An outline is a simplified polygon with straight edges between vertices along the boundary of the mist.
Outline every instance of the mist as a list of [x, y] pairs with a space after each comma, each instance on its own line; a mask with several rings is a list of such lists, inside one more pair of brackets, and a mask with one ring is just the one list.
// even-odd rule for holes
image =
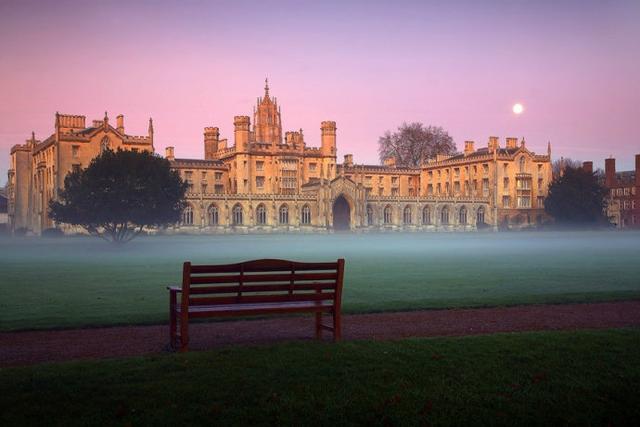
[[426, 233], [279, 235], [148, 236], [139, 238], [124, 246], [114, 246], [96, 238], [82, 237], [2, 239], [0, 245], [3, 255], [0, 261], [0, 329], [81, 326], [97, 324], [149, 323], [165, 321], [168, 309], [166, 286], [180, 284], [182, 262], [218, 264], [261, 258], [325, 261], [346, 258], [344, 310], [348, 312], [380, 311], [558, 302], [575, 302], [625, 298], [640, 293], [640, 232], [590, 231], [586, 232]]

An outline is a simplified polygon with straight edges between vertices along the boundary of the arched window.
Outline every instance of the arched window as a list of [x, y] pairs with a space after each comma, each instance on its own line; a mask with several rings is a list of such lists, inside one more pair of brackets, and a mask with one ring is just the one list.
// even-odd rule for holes
[[477, 225], [480, 225], [485, 223], [485, 213], [484, 206], [483, 208], [482, 206], [478, 208], [476, 216], [476, 221]]
[[287, 205], [282, 205], [279, 210], [279, 223], [285, 225], [289, 223], [289, 213]]
[[311, 210], [309, 206], [305, 204], [302, 208], [301, 213], [301, 222], [303, 225], [307, 225], [311, 224]]
[[446, 206], [441, 209], [441, 224], [444, 225], [448, 225], [449, 223], [449, 210]]
[[524, 156], [521, 156], [519, 160], [519, 169], [521, 173], [525, 173], [526, 171], [526, 161]]
[[182, 224], [185, 225], [193, 225], [193, 221], [194, 217], [193, 208], [189, 205], [183, 210], [182, 217]]
[[217, 226], [219, 223], [219, 211], [217, 206], [212, 204], [209, 208], [208, 213], [209, 221], [209, 225], [213, 226]]
[[257, 207], [256, 212], [256, 223], [259, 225], [265, 225], [267, 221], [266, 208], [264, 205], [265, 204], [261, 204]]
[[422, 224], [425, 225], [430, 225], [431, 223], [431, 217], [430, 208], [427, 206], [425, 206], [422, 211]]
[[411, 208], [410, 206], [406, 206], [404, 209], [403, 214], [403, 220], [404, 224], [411, 224], [412, 222], [412, 213]]
[[464, 225], [468, 224], [467, 223], [467, 211], [466, 207], [462, 206], [459, 211], [459, 224]]
[[371, 205], [367, 205], [367, 211], [366, 209], [367, 219], [367, 225], [371, 226], [372, 225], [374, 224], [374, 213], [373, 208]]
[[392, 210], [391, 206], [388, 205], [384, 208], [383, 215], [384, 224], [391, 224], [392, 222]]
[[234, 226], [237, 225], [242, 225], [243, 223], [243, 209], [241, 205], [237, 204], [233, 207], [232, 212], [232, 222]]

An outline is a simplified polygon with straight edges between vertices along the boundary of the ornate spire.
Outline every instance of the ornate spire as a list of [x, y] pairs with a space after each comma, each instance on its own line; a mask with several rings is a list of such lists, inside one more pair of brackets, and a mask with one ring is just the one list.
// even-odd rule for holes
[[269, 91], [268, 78], [265, 78], [265, 85], [264, 89], [265, 91], [265, 99], [269, 98]]
[[149, 121], [148, 132], [149, 136], [152, 136], [154, 131], [153, 126], [153, 121], [151, 117], [150, 116]]

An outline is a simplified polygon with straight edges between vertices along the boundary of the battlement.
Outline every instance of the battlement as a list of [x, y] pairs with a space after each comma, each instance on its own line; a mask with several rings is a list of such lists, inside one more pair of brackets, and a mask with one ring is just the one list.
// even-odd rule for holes
[[80, 115], [56, 114], [57, 123], [57, 127], [61, 130], [67, 131], [80, 130], [85, 128], [86, 116]]

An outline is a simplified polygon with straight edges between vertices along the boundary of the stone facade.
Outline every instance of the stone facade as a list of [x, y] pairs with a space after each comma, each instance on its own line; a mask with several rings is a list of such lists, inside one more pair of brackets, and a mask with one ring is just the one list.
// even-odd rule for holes
[[[302, 130], [282, 132], [281, 110], [266, 81], [264, 95], [258, 99], [253, 112], [253, 123], [249, 116], [235, 116], [233, 146], [222, 138], [217, 127], [204, 127], [204, 159], [175, 158], [175, 147], [167, 147], [165, 156], [189, 185], [187, 204], [180, 223], [166, 231], [183, 233], [320, 232], [343, 229], [357, 231], [467, 231], [486, 227], [495, 229], [503, 222], [512, 226], [529, 226], [543, 221], [542, 205], [551, 177], [550, 148], [546, 155], [537, 155], [526, 148], [524, 140], [518, 145], [515, 138], [507, 138], [506, 147], [501, 148], [497, 137], [491, 137], [487, 147], [475, 150], [472, 142], [466, 141], [464, 153], [453, 156], [441, 156], [417, 168], [396, 167], [392, 159], [383, 165], [366, 165], [354, 164], [352, 155], [345, 155], [343, 164], [337, 164], [336, 123], [330, 120], [320, 122], [320, 147], [308, 147]], [[85, 128], [84, 116], [56, 115], [56, 131], [42, 143], [33, 137], [26, 144], [12, 147], [8, 186], [10, 228], [14, 231], [21, 228], [37, 233], [54, 225], [46, 216], [47, 201], [55, 196], [64, 183], [64, 176], [74, 167], [84, 167], [105, 147], [153, 151], [153, 128], [150, 122], [148, 136], [136, 137], [125, 135], [122, 115], [114, 129], [106, 117]]]
[[47, 215], [48, 201], [57, 196], [59, 190], [63, 188], [66, 175], [76, 168], [86, 168], [91, 160], [106, 148], [147, 151], [153, 151], [153, 125], [150, 118], [148, 136], [132, 136], [125, 133], [123, 116], [119, 115], [116, 120], [116, 127], [112, 126], [106, 113], [102, 120], [94, 120], [91, 126], [86, 126], [86, 116], [55, 114], [54, 134], [41, 141], [32, 134], [25, 144], [12, 146], [7, 186], [9, 227], [12, 232], [24, 231], [38, 234], [54, 225]]
[[[605, 179], [604, 184], [608, 191], [608, 198], [607, 215], [612, 223], [618, 228], [640, 228], [640, 154], [635, 155], [635, 170], [629, 171], [616, 172], [615, 159], [613, 158], [605, 159]], [[583, 169], [592, 170], [592, 162], [584, 162]]]

